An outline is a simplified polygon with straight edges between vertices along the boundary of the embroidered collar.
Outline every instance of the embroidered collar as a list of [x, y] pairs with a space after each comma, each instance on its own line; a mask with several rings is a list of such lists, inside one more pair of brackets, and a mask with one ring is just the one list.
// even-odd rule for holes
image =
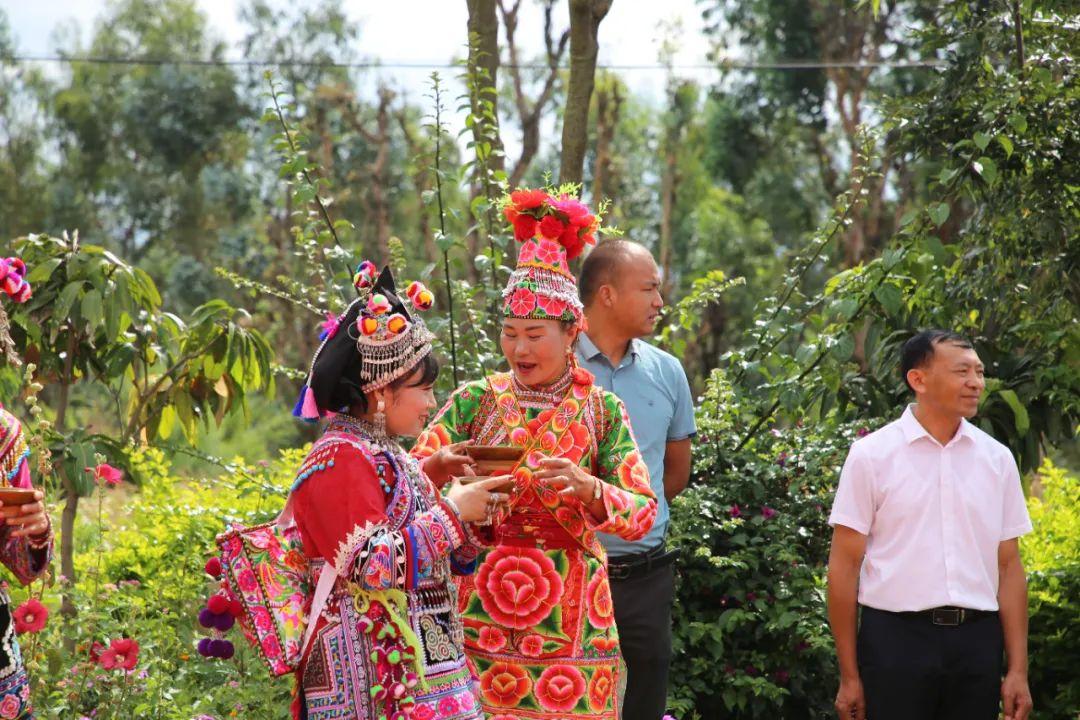
[[544, 407], [549, 407], [557, 405], [563, 400], [572, 382], [572, 369], [568, 366], [562, 375], [551, 384], [543, 386], [527, 386], [522, 383], [511, 372], [511, 378], [513, 391], [522, 405], [530, 405]]
[[391, 450], [400, 450], [400, 445], [396, 440], [387, 434], [384, 428], [380, 427], [369, 421], [346, 414], [341, 413], [333, 416], [327, 425], [326, 432], [341, 432], [357, 436], [382, 449]]

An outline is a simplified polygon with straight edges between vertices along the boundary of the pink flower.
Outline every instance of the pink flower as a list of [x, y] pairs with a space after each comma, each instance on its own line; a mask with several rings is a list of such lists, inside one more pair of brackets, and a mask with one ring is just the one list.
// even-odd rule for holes
[[36, 598], [30, 598], [16, 609], [13, 614], [15, 621], [15, 628], [17, 633], [37, 633], [45, 627], [49, 613], [47, 608]]
[[119, 484], [123, 478], [123, 472], [120, 470], [106, 463], [102, 463], [93, 468], [88, 467], [84, 470], [93, 474], [97, 482], [114, 486]]
[[737, 504], [730, 507], [729, 513], [732, 518], [738, 518], [742, 516], [742, 512]]
[[110, 641], [110, 647], [101, 654], [99, 661], [102, 667], [106, 669], [114, 669], [121, 668], [125, 670], [132, 670], [136, 665], [138, 660], [139, 648], [137, 641], [129, 638], [120, 638]]
[[768, 506], [763, 506], [761, 509], [761, 514], [764, 519], [768, 520], [774, 517], [778, 514], [776, 510]]

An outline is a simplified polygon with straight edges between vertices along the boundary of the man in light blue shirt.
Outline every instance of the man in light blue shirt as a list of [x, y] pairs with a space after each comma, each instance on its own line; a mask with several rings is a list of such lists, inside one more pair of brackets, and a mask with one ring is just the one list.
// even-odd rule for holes
[[661, 720], [666, 708], [667, 678], [671, 655], [671, 608], [674, 596], [674, 553], [666, 550], [664, 540], [669, 518], [669, 502], [688, 485], [691, 465], [691, 439], [696, 432], [693, 403], [687, 378], [678, 359], [640, 339], [653, 333], [663, 302], [660, 292], [660, 273], [650, 253], [641, 245], [619, 239], [604, 241], [591, 252], [583, 264], [578, 286], [589, 328], [579, 336], [577, 351], [579, 364], [594, 374], [598, 385], [618, 396], [627, 407], [634, 435], [649, 470], [651, 485], [658, 499], [658, 514], [652, 531], [640, 541], [629, 542], [610, 535], [599, 536], [608, 551], [609, 574], [621, 652], [627, 664], [627, 686], [622, 713], [622, 720]]

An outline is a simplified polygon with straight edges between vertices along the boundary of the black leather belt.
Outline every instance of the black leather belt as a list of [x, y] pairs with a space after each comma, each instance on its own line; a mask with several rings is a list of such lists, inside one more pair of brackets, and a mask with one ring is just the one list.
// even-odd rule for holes
[[630, 555], [608, 558], [608, 571], [609, 579], [615, 581], [623, 581], [647, 575], [652, 571], [672, 564], [678, 557], [680, 553], [679, 549], [667, 550], [663, 544], [646, 552]]
[[997, 611], [978, 610], [951, 606], [944, 606], [920, 611], [900, 612], [890, 613], [900, 616], [928, 620], [935, 626], [955, 627], [991, 616], [999, 616]]

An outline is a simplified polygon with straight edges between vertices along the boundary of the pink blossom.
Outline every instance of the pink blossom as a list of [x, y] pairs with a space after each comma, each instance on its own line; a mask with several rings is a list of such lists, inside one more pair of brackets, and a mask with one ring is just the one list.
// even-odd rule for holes
[[93, 468], [88, 467], [84, 470], [93, 474], [97, 482], [114, 486], [119, 484], [123, 478], [123, 472], [120, 470], [106, 463], [102, 463]]

